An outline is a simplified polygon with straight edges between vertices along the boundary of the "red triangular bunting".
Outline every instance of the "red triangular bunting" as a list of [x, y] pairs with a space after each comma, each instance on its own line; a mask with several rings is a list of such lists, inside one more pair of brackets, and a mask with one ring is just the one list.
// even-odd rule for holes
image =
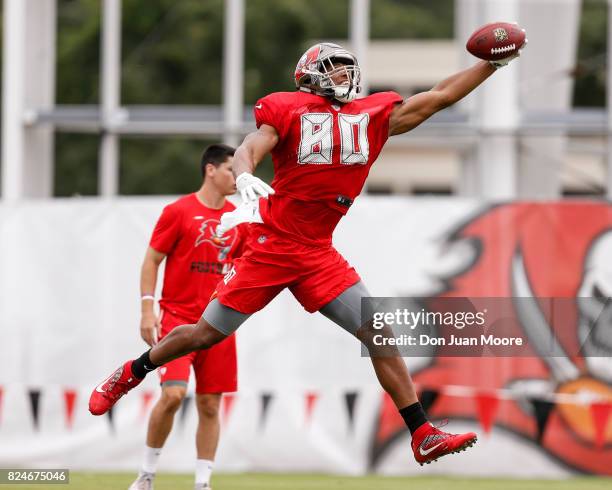
[[152, 391], [148, 390], [142, 392], [141, 416], [144, 419], [146, 417], [148, 410], [154, 395]]
[[66, 426], [68, 429], [72, 429], [74, 414], [74, 409], [77, 395], [75, 390], [69, 389], [65, 389], [63, 394], [64, 398], [65, 420]]
[[377, 465], [393, 442], [404, 434], [408, 432], [408, 428], [391, 397], [385, 392], [383, 392], [375, 430], [373, 432], [373, 437], [370, 449], [368, 468], [373, 471]]
[[492, 427], [496, 412], [500, 401], [494, 393], [478, 393], [475, 398], [477, 406], [479, 421], [485, 433], [489, 433]]
[[318, 393], [314, 392], [307, 392], [305, 396], [305, 421], [307, 424], [310, 422], [314, 408], [319, 397]]
[[223, 423], [227, 426], [231, 412], [233, 408], [236, 396], [231, 393], [224, 393], [222, 399], [222, 413]]
[[406, 425], [393, 400], [387, 392], [383, 392], [383, 396], [376, 435], [375, 440], [379, 443], [386, 440], [394, 434], [406, 429]]
[[609, 419], [612, 412], [612, 402], [606, 401], [599, 402], [591, 403], [590, 408], [595, 434], [596, 445], [598, 449], [602, 449], [604, 445], [606, 435], [606, 431]]

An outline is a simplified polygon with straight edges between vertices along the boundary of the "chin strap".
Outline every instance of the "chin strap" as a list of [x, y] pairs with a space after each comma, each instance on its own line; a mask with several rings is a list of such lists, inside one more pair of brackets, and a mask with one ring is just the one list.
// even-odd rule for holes
[[[336, 89], [344, 88], [343, 86], [333, 87], [323, 89], [319, 91], [313, 89], [309, 87], [300, 86], [299, 90], [304, 92], [329, 98], [334, 100], [342, 104], [350, 102], [356, 98], [356, 96], [360, 91], [360, 87], [355, 87], [351, 84], [348, 89], [345, 93], [345, 95], [339, 95], [336, 93]], [[338, 97], [347, 97], [353, 88], [355, 88], [355, 96], [348, 100], [342, 100]]]
[[[337, 94], [335, 88], [334, 91], [334, 98], [338, 100], [343, 103], [347, 103], [353, 101], [356, 97], [358, 92], [355, 90], [353, 93], [353, 87], [349, 86], [348, 91], [347, 89], [344, 95], [339, 95]], [[338, 88], [343, 88], [341, 87], [335, 87]], [[353, 95], [351, 96], [352, 91]]]

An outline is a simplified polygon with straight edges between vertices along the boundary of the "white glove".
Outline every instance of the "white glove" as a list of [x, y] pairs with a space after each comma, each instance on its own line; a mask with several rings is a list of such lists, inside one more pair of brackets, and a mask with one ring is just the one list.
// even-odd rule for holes
[[[526, 38], [523, 44], [520, 49], [510, 56], [502, 59], [488, 62], [497, 69], [501, 68], [507, 65], [511, 61], [520, 56], [522, 51], [528, 43], [528, 39]], [[525, 32], [524, 28], [522, 32]]]
[[242, 172], [236, 179], [236, 186], [241, 195], [243, 202], [250, 202], [257, 201], [259, 197], [267, 198], [270, 194], [274, 194], [276, 192], [267, 183], [247, 172]]
[[242, 223], [263, 223], [259, 210], [258, 200], [253, 202], [246, 202], [237, 207], [234, 211], [224, 213], [220, 219], [220, 223], [217, 227], [215, 233], [215, 237], [222, 245], [223, 239], [224, 241], [223, 235], [228, 231]]

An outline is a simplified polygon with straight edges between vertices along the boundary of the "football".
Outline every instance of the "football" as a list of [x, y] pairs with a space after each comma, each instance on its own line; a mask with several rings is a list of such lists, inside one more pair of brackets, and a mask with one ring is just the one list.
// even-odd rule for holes
[[502, 59], [512, 55], [524, 45], [526, 36], [524, 29], [521, 29], [518, 24], [514, 23], [494, 22], [485, 25], [476, 30], [469, 39], [466, 45], [466, 49], [473, 55], [483, 60], [494, 61]]

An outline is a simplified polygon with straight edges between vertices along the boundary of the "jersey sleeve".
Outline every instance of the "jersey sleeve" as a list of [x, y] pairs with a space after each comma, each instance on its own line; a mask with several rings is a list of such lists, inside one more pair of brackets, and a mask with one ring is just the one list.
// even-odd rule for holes
[[391, 91], [387, 92], [382, 92], [379, 96], [381, 97], [384, 108], [383, 115], [384, 113], [384, 119], [388, 122], [390, 115], [392, 111], [397, 105], [402, 104], [404, 100], [398, 93]]
[[286, 115], [284, 105], [280, 96], [280, 94], [273, 93], [258, 100], [254, 107], [254, 113], [256, 125], [258, 129], [264, 124], [274, 127], [279, 135], [284, 134]]
[[366, 100], [371, 106], [376, 108], [373, 122], [378, 127], [382, 130], [376, 134], [385, 136], [380, 139], [381, 148], [388, 137], [389, 120], [391, 113], [395, 107], [403, 102], [403, 98], [396, 92], [388, 91], [390, 92], [381, 92], [373, 94], [362, 100]]
[[171, 204], [166, 206], [158, 220], [152, 235], [149, 245], [157, 251], [167, 255], [172, 251], [180, 237], [181, 220], [179, 211], [175, 205]]

